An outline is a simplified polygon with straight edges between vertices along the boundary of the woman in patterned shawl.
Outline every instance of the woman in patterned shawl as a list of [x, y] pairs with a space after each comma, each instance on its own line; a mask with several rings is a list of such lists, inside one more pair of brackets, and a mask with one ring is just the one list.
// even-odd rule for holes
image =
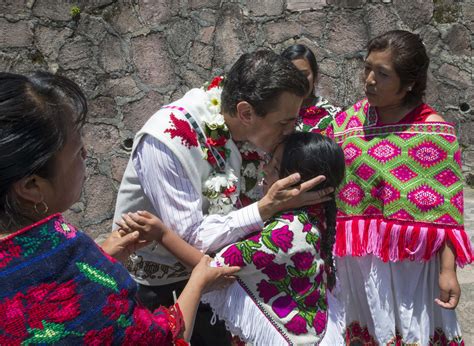
[[315, 88], [317, 81], [319, 69], [314, 53], [306, 46], [302, 44], [295, 44], [286, 48], [280, 55], [292, 61], [295, 66], [307, 77], [311, 88], [303, 102], [297, 121], [296, 127], [297, 131], [308, 132], [315, 132], [324, 134], [327, 127], [341, 109], [332, 105], [324, 98], [316, 95]]
[[464, 344], [454, 310], [460, 297], [460, 288], [456, 274], [456, 265], [463, 266], [473, 261], [471, 245], [463, 225], [463, 201], [461, 165], [461, 156], [454, 128], [422, 100], [426, 88], [429, 59], [419, 36], [406, 31], [397, 30], [388, 32], [368, 42], [368, 53], [365, 63], [365, 92], [367, 97], [337, 116], [327, 132], [343, 147], [346, 163], [346, 177], [336, 194], [339, 211], [335, 249], [338, 278], [341, 288], [340, 301], [344, 304], [346, 328], [345, 335], [347, 345], [356, 341], [371, 345], [381, 344], [452, 345]]
[[[87, 345], [144, 345], [157, 344], [162, 345], [183, 344], [182, 333], [188, 339], [192, 329], [195, 314], [201, 293], [215, 279], [233, 272], [239, 268], [211, 268], [206, 258], [202, 259], [175, 305], [169, 308], [159, 308], [152, 313], [138, 303], [136, 299], [137, 286], [124, 267], [95, 244], [93, 240], [65, 221], [59, 213], [68, 209], [80, 196], [85, 175], [86, 152], [83, 145], [81, 129], [85, 121], [87, 106], [85, 97], [77, 85], [68, 79], [43, 72], [29, 77], [8, 73], [0, 73], [0, 329], [0, 345], [40, 344]], [[103, 246], [116, 255], [123, 255], [137, 247], [138, 233], [125, 235], [116, 231]]]

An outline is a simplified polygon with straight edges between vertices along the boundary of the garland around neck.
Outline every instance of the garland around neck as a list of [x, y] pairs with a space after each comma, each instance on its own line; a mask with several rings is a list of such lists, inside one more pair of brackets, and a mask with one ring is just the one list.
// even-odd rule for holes
[[221, 108], [221, 97], [222, 89], [220, 85], [223, 79], [221, 76], [214, 78], [209, 84], [202, 86], [208, 98], [206, 103], [210, 113], [203, 121], [204, 132], [207, 138], [205, 147], [203, 147], [203, 157], [215, 169], [204, 183], [203, 190], [203, 195], [208, 198], [210, 204], [208, 210], [209, 214], [226, 214], [235, 209], [235, 205], [238, 200], [238, 190], [237, 185], [238, 179], [233, 170], [228, 164], [227, 159], [230, 155], [230, 150], [224, 146], [230, 138], [230, 133], [223, 116], [220, 112]]

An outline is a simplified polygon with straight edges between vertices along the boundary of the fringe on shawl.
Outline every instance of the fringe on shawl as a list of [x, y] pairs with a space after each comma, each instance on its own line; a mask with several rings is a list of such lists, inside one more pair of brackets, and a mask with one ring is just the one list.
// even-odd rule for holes
[[205, 303], [209, 303], [213, 311], [217, 314], [221, 320], [224, 320], [227, 328], [232, 334], [237, 335], [244, 341], [256, 345], [288, 345], [288, 343], [265, 316], [247, 293], [237, 281], [226, 289], [211, 292], [204, 295], [201, 300]]
[[340, 257], [347, 256], [364, 256], [368, 254], [373, 254], [385, 262], [390, 261], [395, 262], [404, 260], [427, 261], [435, 255], [445, 242], [449, 239], [455, 253], [457, 265], [461, 267], [472, 262], [474, 258], [473, 252], [469, 238], [463, 228], [454, 228], [424, 224], [419, 224], [412, 222], [404, 224], [399, 222], [373, 218], [352, 218], [350, 219], [338, 219], [335, 245], [334, 250], [335, 255]]

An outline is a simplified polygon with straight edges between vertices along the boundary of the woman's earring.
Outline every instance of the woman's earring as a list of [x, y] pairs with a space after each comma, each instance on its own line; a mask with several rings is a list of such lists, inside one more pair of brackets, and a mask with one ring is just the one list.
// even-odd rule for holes
[[[45, 201], [43, 199], [40, 203], [36, 203], [34, 206], [34, 208], [35, 212], [39, 215], [44, 215], [48, 212], [49, 208]], [[38, 205], [42, 205], [40, 206], [44, 209], [42, 211], [38, 210]]]
[[408, 92], [411, 92], [412, 90], [412, 86], [409, 86], [407, 89]]

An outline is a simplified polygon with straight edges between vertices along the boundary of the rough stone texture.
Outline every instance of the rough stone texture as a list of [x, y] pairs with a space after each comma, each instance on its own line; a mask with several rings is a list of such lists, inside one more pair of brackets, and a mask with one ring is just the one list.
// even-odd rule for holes
[[326, 0], [287, 0], [287, 10], [292, 11], [298, 11], [322, 9], [326, 4]]
[[[261, 1], [239, 0], [228, 1], [212, 0], [147, 0], [125, 1], [101, 0], [76, 2], [40, 0], [2, 0], [0, 4], [0, 70], [27, 73], [41, 68], [66, 75], [80, 84], [89, 99], [90, 113], [86, 133], [86, 144], [89, 148], [88, 178], [82, 198], [67, 215], [94, 236], [109, 231], [116, 191], [128, 159], [130, 140], [142, 125], [160, 106], [182, 95], [191, 87], [198, 86], [216, 74], [224, 72], [243, 53], [264, 46], [280, 52], [290, 44], [303, 43], [313, 49], [320, 65], [320, 75], [317, 91], [335, 104], [346, 107], [363, 96], [361, 75], [367, 40], [390, 29], [398, 28], [415, 30], [422, 37], [431, 58], [431, 71], [427, 99], [434, 108], [457, 126], [464, 151], [464, 173], [474, 183], [474, 136], [474, 98], [472, 58], [474, 15], [473, 1], [409, 0], [380, 1], [376, 0], [291, 0]], [[73, 21], [70, 11], [75, 4], [81, 8], [80, 17]]]
[[412, 29], [416, 29], [421, 26], [429, 23], [433, 15], [434, 5], [432, 1], [420, 0], [393, 0], [393, 4], [398, 13], [400, 17], [408, 27]]
[[273, 16], [282, 14], [283, 10], [283, 5], [284, 5], [282, 0], [261, 0], [259, 1], [247, 1], [247, 9], [249, 13], [255, 16]]
[[166, 45], [165, 38], [160, 34], [149, 34], [151, 35], [137, 37], [132, 40], [133, 58], [139, 76], [142, 82], [151, 86], [158, 87], [170, 87], [173, 80], [173, 67], [170, 58], [166, 51]]
[[33, 35], [29, 27], [29, 23], [23, 21], [15, 23], [11, 23], [4, 19], [0, 18], [0, 48], [21, 47], [27, 47], [31, 44], [33, 39]]

